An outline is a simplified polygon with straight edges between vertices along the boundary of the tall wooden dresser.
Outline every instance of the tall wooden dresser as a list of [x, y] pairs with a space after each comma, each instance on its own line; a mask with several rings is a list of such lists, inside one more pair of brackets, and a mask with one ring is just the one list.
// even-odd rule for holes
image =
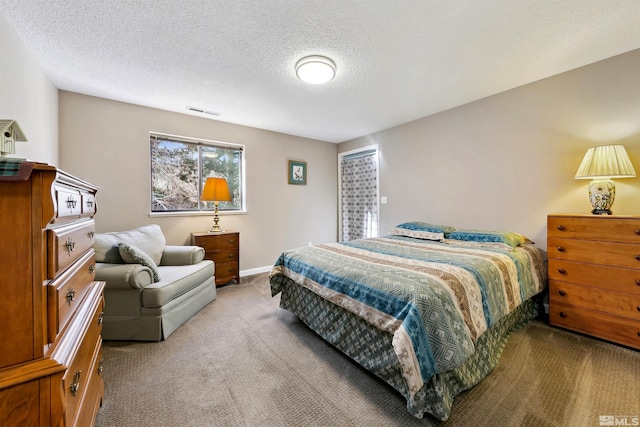
[[8, 175], [0, 159], [0, 171], [9, 176], [0, 176], [0, 292], [0, 422], [1, 426], [91, 426], [102, 403], [104, 388], [102, 376], [102, 347], [101, 332], [104, 282], [94, 282], [95, 264], [93, 246], [96, 187], [46, 164], [23, 161]]
[[640, 217], [621, 216], [573, 215], [549, 215], [548, 220], [549, 317], [551, 324], [635, 348], [640, 350]]

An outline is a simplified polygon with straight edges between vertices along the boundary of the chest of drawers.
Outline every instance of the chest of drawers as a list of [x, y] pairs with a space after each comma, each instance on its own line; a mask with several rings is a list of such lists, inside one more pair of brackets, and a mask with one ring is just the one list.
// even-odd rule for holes
[[623, 216], [549, 215], [548, 220], [549, 316], [551, 324], [635, 348], [640, 350], [640, 217]]
[[239, 281], [239, 232], [227, 231], [229, 232], [209, 233], [191, 233], [191, 244], [205, 248], [205, 259], [214, 261], [215, 267], [215, 281], [217, 286], [227, 283], [232, 280]]
[[55, 168], [41, 163], [24, 162], [26, 171], [15, 177], [3, 177], [0, 181], [0, 233], [4, 241], [0, 248], [0, 291], [3, 297], [0, 301], [0, 409], [0, 425], [59, 426], [91, 426], [102, 403], [104, 386], [102, 376], [102, 343], [101, 336], [104, 282], [94, 281], [95, 259], [93, 244], [96, 187]]

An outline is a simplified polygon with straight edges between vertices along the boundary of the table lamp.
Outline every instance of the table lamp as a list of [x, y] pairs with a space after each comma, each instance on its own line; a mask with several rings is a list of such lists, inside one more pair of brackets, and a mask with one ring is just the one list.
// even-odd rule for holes
[[223, 231], [219, 225], [218, 206], [219, 202], [224, 201], [233, 201], [225, 178], [218, 178], [210, 177], [206, 179], [200, 199], [202, 201], [213, 201], [215, 207], [213, 221], [215, 222], [209, 232], [221, 232]]
[[588, 149], [575, 175], [575, 179], [593, 179], [589, 186], [589, 199], [593, 209], [591, 213], [597, 215], [612, 214], [611, 208], [613, 204], [615, 196], [615, 184], [612, 178], [628, 178], [637, 176], [625, 149], [623, 145], [607, 145], [605, 146], [599, 146]]

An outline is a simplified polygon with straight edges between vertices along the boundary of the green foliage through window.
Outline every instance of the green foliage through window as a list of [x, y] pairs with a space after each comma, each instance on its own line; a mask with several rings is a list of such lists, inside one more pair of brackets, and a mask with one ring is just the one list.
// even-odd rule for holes
[[218, 142], [206, 141], [150, 133], [151, 177], [151, 212], [214, 211], [213, 202], [205, 202], [198, 200], [207, 177], [225, 177], [234, 201], [219, 203], [219, 211], [244, 211], [244, 194], [243, 177], [244, 155], [243, 146]]

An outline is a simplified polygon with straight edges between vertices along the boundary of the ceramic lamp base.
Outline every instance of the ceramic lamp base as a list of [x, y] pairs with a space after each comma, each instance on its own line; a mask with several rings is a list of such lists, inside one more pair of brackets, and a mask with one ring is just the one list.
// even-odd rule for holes
[[611, 208], [615, 198], [615, 185], [613, 180], [609, 179], [603, 179], [599, 180], [593, 180], [589, 186], [589, 199], [593, 209], [591, 213], [597, 215], [611, 215], [612, 213]]

